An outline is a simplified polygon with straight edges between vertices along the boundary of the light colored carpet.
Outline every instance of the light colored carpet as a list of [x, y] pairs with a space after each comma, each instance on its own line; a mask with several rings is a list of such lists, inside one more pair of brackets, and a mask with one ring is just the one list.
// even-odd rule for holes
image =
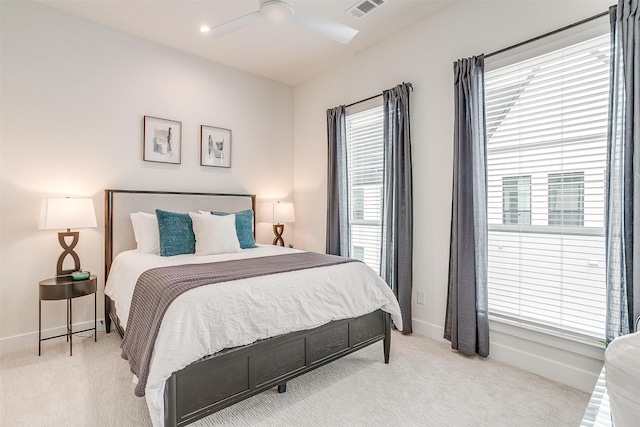
[[[417, 336], [405, 336], [393, 333], [391, 363], [383, 364], [382, 344], [378, 343], [289, 382], [285, 394], [270, 390], [194, 423], [196, 427], [211, 426], [518, 426], [578, 426], [589, 398], [588, 394], [489, 359], [463, 357], [450, 349], [448, 344]], [[149, 426], [150, 422], [144, 399], [135, 397], [127, 362], [120, 358], [119, 335], [99, 333], [97, 344], [91, 339], [74, 339], [74, 355], [69, 357], [65, 341], [43, 343], [43, 356], [37, 357], [37, 349], [20, 351], [0, 357], [0, 426]]]

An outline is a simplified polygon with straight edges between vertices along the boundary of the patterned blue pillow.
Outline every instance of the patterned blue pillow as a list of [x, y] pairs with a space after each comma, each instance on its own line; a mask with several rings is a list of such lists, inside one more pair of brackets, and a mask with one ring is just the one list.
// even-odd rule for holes
[[[250, 209], [239, 212], [235, 212], [235, 217], [236, 233], [242, 249], [256, 248], [253, 232], [253, 211]], [[228, 213], [211, 211], [213, 215], [223, 216], [228, 215]]]
[[160, 256], [171, 256], [183, 254], [191, 254], [195, 253], [195, 236], [193, 230], [192, 221], [189, 214], [170, 212], [156, 209], [156, 214], [158, 221], [160, 248]]

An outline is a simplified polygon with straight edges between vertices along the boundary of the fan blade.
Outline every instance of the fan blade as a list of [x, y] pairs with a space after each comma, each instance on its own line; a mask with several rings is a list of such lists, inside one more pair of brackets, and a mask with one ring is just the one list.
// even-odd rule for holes
[[260, 18], [258, 10], [255, 12], [251, 13], [227, 22], [219, 25], [211, 29], [209, 33], [210, 34], [215, 37], [222, 36], [237, 30], [241, 28], [250, 24]]
[[328, 38], [347, 45], [351, 40], [359, 31], [346, 25], [297, 10], [294, 10], [293, 21]]

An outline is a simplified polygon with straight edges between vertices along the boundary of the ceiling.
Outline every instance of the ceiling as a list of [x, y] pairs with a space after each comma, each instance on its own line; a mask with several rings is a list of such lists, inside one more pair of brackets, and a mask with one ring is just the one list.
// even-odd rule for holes
[[40, 3], [143, 38], [226, 65], [291, 85], [296, 85], [316, 75], [453, 4], [457, 0], [389, 0], [360, 20], [346, 13], [358, 0], [290, 0], [293, 8], [339, 22], [359, 30], [358, 34], [346, 45], [328, 39], [291, 22], [275, 24], [260, 20], [226, 35], [215, 38], [199, 31], [201, 25], [215, 26], [258, 10], [259, 0], [40, 0]]

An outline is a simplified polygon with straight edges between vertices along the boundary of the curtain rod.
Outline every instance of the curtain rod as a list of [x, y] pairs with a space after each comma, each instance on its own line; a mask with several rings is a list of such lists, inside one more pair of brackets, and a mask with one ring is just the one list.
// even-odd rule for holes
[[486, 58], [508, 51], [541, 39], [569, 29], [583, 24], [602, 17], [607, 16], [610, 12], [606, 11], [596, 15], [563, 27], [541, 35], [519, 43], [513, 45], [490, 53], [483, 56]]
[[347, 108], [357, 104], [365, 102], [382, 96], [382, 94], [380, 94], [378, 95], [372, 96], [368, 98], [358, 101], [352, 103], [344, 106]]
[[[372, 96], [368, 98], [358, 101], [352, 103], [347, 105], [345, 105], [345, 108], [351, 107], [351, 106], [368, 101], [374, 99], [378, 97], [383, 96], [382, 92], [381, 94]], [[402, 85], [408, 85], [411, 90], [412, 92], [413, 90], [413, 88], [412, 83], [408, 82], [403, 82]]]

